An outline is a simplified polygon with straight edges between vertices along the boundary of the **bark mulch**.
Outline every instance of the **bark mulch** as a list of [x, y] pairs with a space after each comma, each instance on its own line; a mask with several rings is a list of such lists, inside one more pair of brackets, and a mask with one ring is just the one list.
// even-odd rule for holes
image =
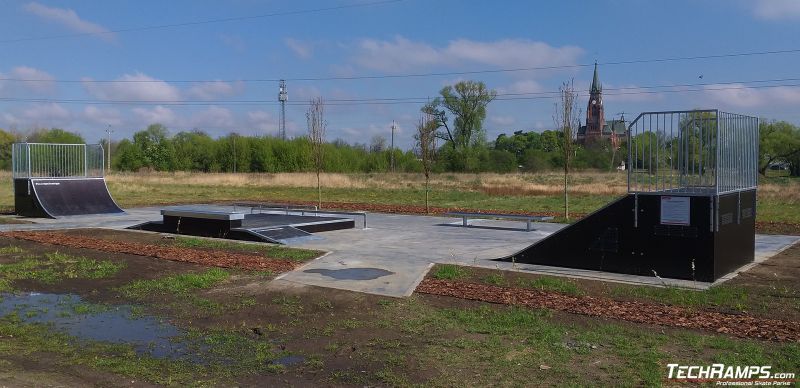
[[425, 278], [417, 288], [416, 292], [501, 304], [523, 306], [531, 308], [544, 308], [576, 314], [609, 318], [638, 323], [704, 330], [740, 337], [786, 342], [800, 342], [800, 322], [760, 318], [744, 315], [727, 314], [709, 311], [692, 311], [680, 307], [631, 301], [616, 301], [609, 299], [586, 296], [579, 297], [544, 291], [497, 286], [457, 281]]
[[48, 232], [7, 232], [0, 234], [1, 236], [74, 248], [91, 249], [107, 252], [153, 257], [173, 261], [184, 262], [217, 267], [251, 270], [270, 271], [277, 273], [291, 271], [296, 267], [296, 263], [287, 260], [271, 259], [262, 256], [211, 250], [204, 250], [129, 242], [108, 240]]

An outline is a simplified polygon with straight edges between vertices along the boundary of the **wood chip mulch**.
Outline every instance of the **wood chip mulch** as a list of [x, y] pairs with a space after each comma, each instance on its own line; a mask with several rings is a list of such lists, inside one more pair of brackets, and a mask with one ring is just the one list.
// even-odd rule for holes
[[708, 311], [692, 311], [679, 307], [661, 304], [654, 304], [632, 301], [617, 301], [609, 299], [586, 296], [572, 296], [546, 291], [505, 287], [457, 281], [425, 278], [417, 288], [416, 292], [501, 304], [521, 306], [532, 308], [544, 308], [576, 314], [617, 319], [631, 322], [710, 331], [739, 337], [786, 342], [800, 342], [800, 322], [796, 322], [761, 318]]
[[0, 236], [75, 248], [100, 250], [106, 252], [153, 257], [173, 261], [184, 262], [217, 267], [250, 270], [271, 271], [277, 273], [292, 271], [297, 264], [287, 260], [271, 259], [256, 255], [210, 250], [205, 250], [109, 240], [79, 236], [74, 236], [50, 232], [0, 232]]

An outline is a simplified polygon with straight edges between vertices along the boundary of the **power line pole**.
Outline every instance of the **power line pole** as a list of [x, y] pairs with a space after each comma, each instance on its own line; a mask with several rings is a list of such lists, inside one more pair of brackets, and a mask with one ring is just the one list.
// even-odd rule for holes
[[107, 127], [106, 131], [107, 135], [107, 149], [108, 147], [107, 153], [108, 157], [107, 164], [107, 171], [110, 172], [111, 170], [111, 133], [112, 135], [113, 131], [111, 128], [110, 123]]
[[280, 107], [279, 128], [278, 134], [279, 138], [285, 140], [286, 138], [285, 109], [285, 104], [288, 98], [288, 96], [286, 88], [286, 84], [284, 80], [280, 80], [279, 87], [279, 92], [278, 99], [280, 103]]
[[394, 143], [396, 124], [395, 126], [395, 121], [393, 120], [391, 128], [391, 137], [390, 160], [391, 172], [395, 173], [395, 150]]

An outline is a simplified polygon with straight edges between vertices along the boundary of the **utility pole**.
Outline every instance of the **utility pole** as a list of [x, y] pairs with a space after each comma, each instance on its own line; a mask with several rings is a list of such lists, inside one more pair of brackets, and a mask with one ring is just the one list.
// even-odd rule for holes
[[236, 136], [235, 134], [231, 134], [231, 136], [233, 144], [233, 172], [235, 175], [236, 171], [236, 164], [237, 160], [236, 153]]
[[112, 135], [113, 131], [111, 128], [110, 123], [107, 127], [106, 131], [107, 135], [107, 149], [108, 147], [107, 153], [108, 157], [107, 158], [107, 172], [111, 172], [111, 133]]
[[391, 172], [394, 173], [395, 171], [395, 154], [394, 141], [396, 125], [395, 126], [395, 122], [393, 119], [391, 130], [391, 137], [390, 160]]
[[285, 80], [280, 80], [279, 86], [279, 90], [278, 99], [280, 103], [280, 107], [279, 128], [278, 134], [279, 138], [285, 140], [286, 138], [285, 110], [285, 104], [288, 98]]

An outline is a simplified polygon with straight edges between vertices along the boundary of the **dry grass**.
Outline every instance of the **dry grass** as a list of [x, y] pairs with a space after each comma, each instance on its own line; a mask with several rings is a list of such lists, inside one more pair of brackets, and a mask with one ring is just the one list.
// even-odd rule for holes
[[[109, 182], [124, 185], [127, 190], [145, 192], [155, 185], [218, 186], [249, 187], [291, 187], [312, 188], [316, 187], [315, 175], [311, 173], [243, 174], [221, 173], [196, 173], [178, 172], [176, 173], [121, 173], [113, 174], [108, 177]], [[475, 191], [498, 196], [553, 195], [561, 193], [563, 182], [563, 175], [556, 173], [526, 174], [507, 174], [485, 173], [480, 174], [458, 173], [445, 173], [433, 175], [431, 183], [433, 188], [440, 190]], [[326, 188], [365, 189], [420, 189], [424, 187], [424, 180], [421, 174], [347, 174], [327, 173], [322, 175], [322, 184]], [[579, 172], [571, 176], [571, 191], [576, 194], [617, 195], [627, 192], [625, 174], [617, 173]]]

